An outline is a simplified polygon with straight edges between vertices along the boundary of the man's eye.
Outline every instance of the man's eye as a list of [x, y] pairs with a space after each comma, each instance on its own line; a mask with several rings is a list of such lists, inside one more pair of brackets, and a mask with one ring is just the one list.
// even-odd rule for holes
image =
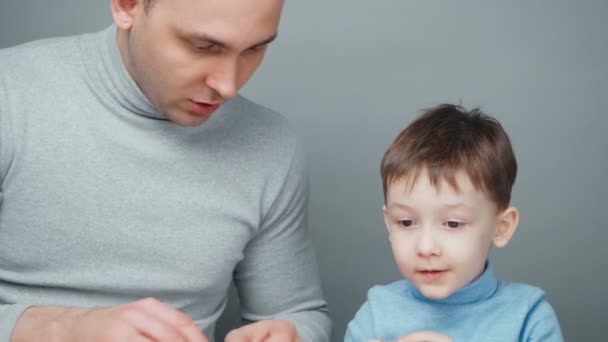
[[414, 223], [413, 220], [407, 219], [403, 219], [405, 220], [401, 220], [397, 221], [398, 224], [403, 227], [409, 227], [413, 226]]
[[218, 52], [219, 50], [219, 49], [216, 45], [210, 44], [202, 45], [198, 45], [194, 44], [196, 45], [192, 45], [193, 49], [199, 52]]
[[461, 228], [464, 224], [463, 222], [455, 221], [447, 221], [446, 225], [450, 228]]
[[263, 45], [255, 46], [248, 49], [247, 52], [252, 53], [262, 52], [262, 51], [266, 50], [266, 49], [268, 45], [266, 44]]

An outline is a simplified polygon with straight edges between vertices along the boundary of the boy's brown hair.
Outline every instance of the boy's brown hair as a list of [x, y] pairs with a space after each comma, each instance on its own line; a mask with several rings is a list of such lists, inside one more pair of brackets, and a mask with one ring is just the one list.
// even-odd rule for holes
[[426, 169], [433, 185], [438, 186], [439, 179], [444, 179], [458, 191], [455, 175], [459, 171], [465, 171], [475, 188], [486, 193], [501, 211], [509, 206], [511, 190], [516, 178], [517, 164], [508, 135], [498, 121], [477, 109], [466, 111], [462, 106], [443, 104], [425, 112], [399, 134], [385, 153], [381, 165], [381, 171], [385, 201], [388, 187], [393, 182], [413, 174], [415, 180], [422, 170]]

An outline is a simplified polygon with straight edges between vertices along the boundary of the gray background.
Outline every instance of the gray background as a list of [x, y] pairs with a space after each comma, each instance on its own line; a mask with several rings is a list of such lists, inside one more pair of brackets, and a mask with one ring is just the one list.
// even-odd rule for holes
[[[487, 1], [305, 0], [287, 1], [278, 41], [270, 50], [264, 65], [242, 93], [287, 115], [300, 134], [309, 154], [311, 182], [310, 231], [318, 251], [322, 277], [335, 325], [335, 341], [341, 340], [346, 325], [365, 298], [366, 290], [374, 284], [390, 282], [400, 277], [392, 260], [380, 210], [382, 203], [379, 163], [382, 153], [394, 137], [421, 109], [443, 102], [459, 102], [467, 107], [478, 106], [499, 119], [511, 135], [520, 166], [512, 200], [522, 213], [519, 230], [508, 248], [493, 253], [498, 276], [544, 287], [559, 317], [567, 341], [605, 340], [606, 268], [608, 175], [606, 99], [608, 95], [608, 0]], [[0, 48], [34, 39], [97, 30], [111, 23], [108, 1], [56, 0], [0, 1]], [[219, 328], [224, 331], [238, 322], [236, 305], [233, 300]]]

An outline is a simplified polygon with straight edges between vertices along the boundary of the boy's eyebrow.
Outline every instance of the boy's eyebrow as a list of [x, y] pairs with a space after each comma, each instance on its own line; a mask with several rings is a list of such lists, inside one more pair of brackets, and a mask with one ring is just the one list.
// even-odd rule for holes
[[[468, 209], [472, 209], [473, 207], [465, 203], [459, 202], [455, 203], [449, 203], [441, 206], [446, 209], [462, 209], [460, 208]], [[389, 209], [398, 209], [411, 210], [415, 210], [415, 208], [404, 203], [396, 202], [392, 202], [386, 207]]]
[[456, 203], [448, 204], [444, 205], [445, 208], [450, 209], [458, 209], [463, 208], [468, 209], [472, 209], [472, 206], [469, 205], [465, 203], [459, 202], [461, 203]]
[[[224, 42], [205, 33], [184, 33], [184, 36], [188, 37], [191, 39], [210, 43], [219, 47], [227, 49], [230, 49], [231, 47], [229, 43]], [[267, 38], [257, 43], [253, 44], [250, 48], [253, 48], [268, 44], [275, 40], [278, 34], [274, 32], [274, 34]]]
[[401, 209], [410, 210], [414, 210], [414, 208], [406, 204], [398, 202], [392, 202], [386, 207], [389, 209]]

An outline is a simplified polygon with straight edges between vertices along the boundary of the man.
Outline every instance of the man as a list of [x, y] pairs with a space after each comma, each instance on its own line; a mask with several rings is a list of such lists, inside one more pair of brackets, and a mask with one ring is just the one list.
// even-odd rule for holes
[[306, 235], [306, 185], [300, 149], [284, 118], [236, 94], [259, 66], [269, 43], [276, 37], [283, 0], [111, 0], [114, 26], [95, 34], [45, 40], [0, 51], [0, 335], [0, 340], [23, 341], [213, 341], [215, 322], [225, 307], [229, 281], [234, 280], [240, 295], [242, 317], [250, 323], [229, 333], [225, 341], [328, 341], [330, 324], [321, 290], [313, 249]]

